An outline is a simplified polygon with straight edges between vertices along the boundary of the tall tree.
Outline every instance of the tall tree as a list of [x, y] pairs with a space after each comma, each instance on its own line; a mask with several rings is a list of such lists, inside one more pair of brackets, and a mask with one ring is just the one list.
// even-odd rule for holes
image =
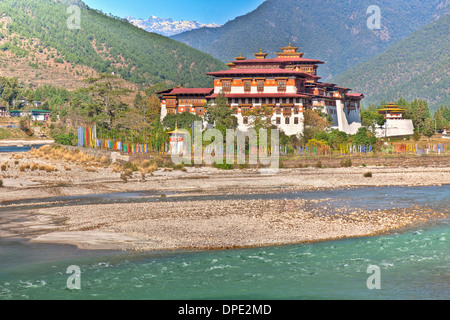
[[425, 118], [423, 129], [423, 135], [429, 138], [434, 135], [435, 131], [434, 121], [431, 120], [433, 119], [428, 118], [426, 120]]
[[224, 94], [221, 92], [214, 101], [214, 104], [210, 103], [205, 105], [206, 111], [206, 119], [210, 124], [215, 124], [216, 128], [235, 129], [237, 126], [237, 120], [235, 116], [233, 116], [234, 110], [228, 105], [228, 101]]
[[413, 111], [413, 118], [414, 126], [420, 130], [424, 129], [425, 120], [427, 119], [431, 119], [431, 115], [427, 102], [423, 100], [415, 99], [411, 104], [411, 108]]
[[6, 77], [1, 77], [0, 80], [0, 95], [2, 99], [2, 100], [6, 101], [9, 107], [13, 106], [15, 100], [17, 99], [20, 89], [19, 81], [17, 77], [10, 78]]
[[122, 88], [118, 85], [119, 78], [112, 75], [103, 74], [98, 77], [85, 80], [90, 86], [87, 88], [79, 89], [83, 92], [88, 93], [92, 100], [91, 106], [93, 110], [98, 123], [107, 129], [111, 129], [111, 126], [115, 119], [119, 115], [118, 113], [123, 106], [119, 101], [118, 96], [131, 92], [131, 90]]
[[435, 123], [437, 131], [441, 131], [445, 128], [443, 127], [447, 127], [447, 124], [448, 122], [444, 117], [441, 109], [440, 109], [435, 113], [434, 118]]

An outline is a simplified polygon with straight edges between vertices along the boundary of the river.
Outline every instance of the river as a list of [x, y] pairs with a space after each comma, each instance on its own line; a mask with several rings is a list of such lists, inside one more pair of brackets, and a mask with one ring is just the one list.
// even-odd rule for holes
[[[450, 299], [450, 293], [450, 225], [448, 219], [442, 221], [382, 236], [357, 238], [306, 244], [238, 250], [212, 251], [130, 253], [113, 251], [85, 251], [63, 245], [30, 244], [22, 239], [0, 239], [0, 299], [114, 299], [189, 300], [193, 299], [252, 300], [377, 299], [389, 300], [404, 299]], [[450, 186], [435, 187], [394, 187], [343, 189], [328, 191], [299, 192], [263, 195], [244, 195], [240, 197], [308, 198], [331, 198], [334, 206], [364, 207], [368, 209], [382, 209], [394, 207], [408, 207], [412, 205], [430, 205], [437, 211], [449, 213], [450, 204]], [[156, 197], [149, 197], [148, 193], [129, 193], [115, 197], [99, 195], [95, 196], [66, 198], [67, 203], [108, 203], [112, 201], [155, 201]], [[80, 270], [81, 290], [69, 290], [66, 283], [70, 275], [66, 273], [68, 266], [77, 266]], [[381, 289], [368, 290], [367, 282], [371, 274], [368, 269], [372, 264], [379, 268]], [[163, 201], [177, 201], [177, 196], [171, 197]], [[6, 210], [0, 210], [0, 228], [2, 214]]]

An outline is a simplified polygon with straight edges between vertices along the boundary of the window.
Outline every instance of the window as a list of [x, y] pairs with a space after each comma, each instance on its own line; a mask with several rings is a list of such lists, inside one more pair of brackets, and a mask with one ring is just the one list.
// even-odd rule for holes
[[264, 92], [264, 80], [258, 80], [257, 83], [257, 89], [258, 93], [260, 93]]
[[278, 92], [286, 92], [286, 88], [287, 84], [286, 80], [278, 80]]
[[290, 118], [286, 117], [285, 120], [285, 124], [288, 125], [290, 124]]
[[244, 83], [244, 91], [247, 92], [251, 92], [251, 81], [249, 80], [245, 80]]
[[198, 116], [202, 116], [206, 113], [205, 112], [204, 108], [199, 107], [201, 108], [196, 108], [196, 113]]
[[243, 124], [247, 125], [248, 123], [248, 117], [244, 117], [243, 120]]
[[294, 124], [298, 125], [299, 123], [299, 118], [295, 117], [294, 120]]
[[276, 124], [279, 124], [277, 125], [281, 124], [281, 118], [277, 117], [276, 120]]
[[231, 81], [230, 80], [224, 81], [223, 82], [222, 87], [223, 85], [222, 90], [224, 92], [229, 92], [227, 93], [231, 92]]

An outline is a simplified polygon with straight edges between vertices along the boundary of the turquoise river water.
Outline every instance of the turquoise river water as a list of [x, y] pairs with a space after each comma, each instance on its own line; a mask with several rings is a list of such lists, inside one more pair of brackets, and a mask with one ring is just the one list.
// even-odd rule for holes
[[[20, 239], [0, 239], [0, 300], [42, 299], [95, 299], [204, 300], [248, 300], [381, 299], [385, 300], [408, 299], [421, 299], [445, 300], [450, 298], [450, 224], [449, 219], [382, 236], [357, 238], [306, 244], [238, 250], [214, 251], [131, 253], [112, 251], [82, 251], [71, 246], [30, 244]], [[334, 206], [364, 207], [368, 209], [381, 209], [393, 207], [408, 207], [412, 205], [430, 205], [438, 211], [450, 212], [450, 186], [413, 188], [405, 187], [365, 188], [264, 195], [254, 195], [241, 197], [306, 198], [331, 198]], [[80, 290], [68, 290], [67, 285], [67, 268], [73, 265], [80, 267]], [[370, 265], [379, 266], [381, 289], [368, 290], [367, 281], [372, 274], [367, 272]], [[136, 193], [114, 197], [118, 201], [156, 201]], [[100, 203], [113, 201], [110, 196], [97, 196], [71, 200]], [[163, 201], [178, 201], [176, 197]], [[0, 209], [0, 228], [2, 213]]]

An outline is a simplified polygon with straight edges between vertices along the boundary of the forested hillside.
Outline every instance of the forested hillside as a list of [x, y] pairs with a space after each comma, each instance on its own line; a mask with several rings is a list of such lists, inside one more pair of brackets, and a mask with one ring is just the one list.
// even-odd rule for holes
[[[94, 72], [99, 73], [115, 73], [124, 79], [139, 85], [147, 85], [164, 82], [168, 85], [180, 85], [188, 87], [211, 85], [211, 80], [204, 72], [223, 69], [225, 66], [219, 61], [206, 54], [163, 36], [147, 32], [132, 25], [124, 19], [113, 18], [87, 7], [80, 1], [24, 0], [1, 0], [0, 4], [1, 34], [0, 55], [4, 56], [8, 54], [16, 58], [27, 60], [30, 69], [41, 69], [44, 63], [49, 69], [56, 65], [74, 68], [82, 66], [84, 70], [74, 70], [82, 77], [95, 76]], [[66, 23], [72, 14], [67, 11], [69, 5], [77, 2], [81, 9], [81, 29], [69, 29]], [[45, 61], [36, 57], [44, 54]], [[58, 85], [64, 86], [64, 82]]]
[[432, 111], [436, 110], [442, 105], [450, 105], [450, 37], [449, 33], [450, 23], [450, 15], [446, 15], [437, 21], [430, 24], [408, 37], [376, 57], [351, 69], [340, 76], [336, 77], [333, 81], [352, 88], [358, 92], [363, 92], [366, 97], [363, 101], [366, 105], [370, 103], [378, 103], [382, 101], [394, 101], [402, 97], [408, 100], [421, 99], [427, 101]]
[[[300, 46], [302, 51], [306, 53], [305, 57], [318, 59], [328, 62], [319, 69], [319, 75], [328, 80], [351, 67], [382, 52], [398, 41], [424, 26], [449, 10], [448, 0], [432, 0], [428, 1], [416, 0], [361, 0], [357, 1], [345, 0], [340, 1], [332, 0], [268, 0], [252, 12], [229, 22], [220, 28], [204, 28], [183, 33], [172, 37], [204, 52], [208, 53], [224, 62], [228, 62], [241, 53], [248, 58], [253, 58], [252, 54], [261, 48], [273, 58], [275, 52], [279, 52], [279, 48], [291, 42], [296, 46]], [[367, 21], [372, 13], [367, 13], [368, 8], [373, 5], [379, 6], [381, 15], [381, 29], [370, 30], [367, 26]]]

